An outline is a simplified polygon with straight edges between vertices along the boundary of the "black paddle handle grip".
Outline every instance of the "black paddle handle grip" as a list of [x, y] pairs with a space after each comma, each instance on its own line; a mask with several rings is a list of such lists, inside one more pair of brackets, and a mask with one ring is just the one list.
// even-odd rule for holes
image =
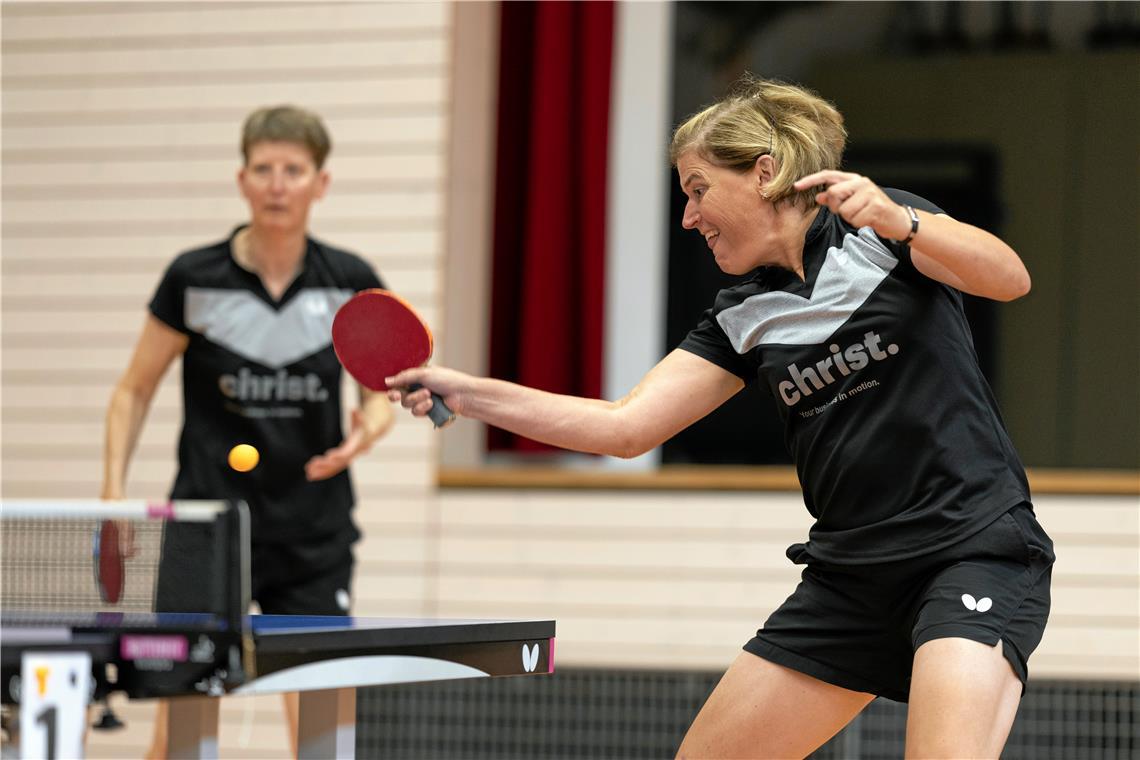
[[[433, 403], [432, 407], [428, 415], [437, 429], [442, 428], [454, 421], [455, 417], [454, 413], [446, 405], [443, 398], [433, 392], [431, 395]], [[419, 384], [413, 384], [408, 387], [409, 392], [413, 392], [422, 388], [423, 386]]]

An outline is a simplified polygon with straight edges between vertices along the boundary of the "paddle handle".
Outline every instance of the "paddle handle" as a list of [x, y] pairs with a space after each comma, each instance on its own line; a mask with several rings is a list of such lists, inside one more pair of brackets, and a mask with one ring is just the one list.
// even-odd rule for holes
[[[431, 395], [433, 403], [432, 407], [428, 415], [432, 421], [436, 429], [442, 428], [454, 421], [455, 417], [454, 413], [446, 405], [443, 398], [433, 392]], [[423, 387], [421, 384], [413, 384], [408, 387], [409, 392], [413, 392]]]

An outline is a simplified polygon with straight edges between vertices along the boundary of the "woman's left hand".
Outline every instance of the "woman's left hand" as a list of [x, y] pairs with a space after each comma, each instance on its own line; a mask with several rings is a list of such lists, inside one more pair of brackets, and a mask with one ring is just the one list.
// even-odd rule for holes
[[880, 237], [895, 240], [905, 240], [911, 232], [910, 216], [904, 207], [892, 200], [869, 178], [857, 174], [832, 170], [824, 170], [801, 178], [793, 186], [798, 192], [823, 184], [824, 190], [816, 194], [816, 202], [826, 207], [856, 228], [871, 227]]
[[351, 416], [351, 431], [340, 445], [310, 459], [305, 466], [306, 478], [310, 481], [317, 481], [329, 478], [346, 469], [356, 457], [368, 451], [370, 445], [365, 434], [363, 414], [359, 409], [354, 409]]

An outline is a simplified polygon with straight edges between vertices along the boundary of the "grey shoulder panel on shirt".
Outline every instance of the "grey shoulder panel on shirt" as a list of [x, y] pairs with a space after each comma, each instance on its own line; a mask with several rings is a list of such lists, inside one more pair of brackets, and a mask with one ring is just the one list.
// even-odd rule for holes
[[782, 291], [766, 292], [751, 296], [735, 306], [722, 311], [715, 317], [737, 352], [742, 354], [762, 344], [807, 345], [822, 344], [843, 325], [899, 263], [897, 258], [877, 237], [869, 226], [844, 236], [841, 246], [830, 246], [819, 272], [810, 298]]
[[325, 288], [305, 289], [277, 311], [247, 290], [196, 288], [186, 288], [185, 303], [185, 323], [188, 328], [239, 355], [272, 368], [281, 368], [331, 345], [331, 326], [336, 310], [354, 294], [350, 289]]

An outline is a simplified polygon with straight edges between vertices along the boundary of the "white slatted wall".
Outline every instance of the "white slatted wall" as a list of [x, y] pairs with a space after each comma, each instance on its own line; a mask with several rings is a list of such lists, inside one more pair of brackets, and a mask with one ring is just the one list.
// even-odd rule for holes
[[[803, 541], [811, 524], [799, 494], [500, 491], [440, 493], [439, 612], [445, 615], [554, 616], [558, 621], [558, 661], [628, 667], [687, 667], [723, 669], [766, 618], [793, 590], [800, 573], [783, 555], [788, 544]], [[1033, 677], [1140, 679], [1140, 514], [1135, 496], [1042, 496], [1035, 497], [1036, 511], [1056, 545], [1050, 626], [1030, 665]]]
[[[444, 3], [3, 3], [2, 456], [3, 497], [98, 497], [104, 417], [112, 386], [126, 365], [159, 275], [177, 252], [221, 238], [248, 215], [235, 186], [241, 120], [254, 107], [290, 101], [322, 114], [333, 137], [331, 194], [314, 208], [313, 234], [363, 255], [433, 323], [439, 313], [452, 8]], [[357, 613], [415, 616], [426, 613], [426, 532], [434, 490], [435, 441], [430, 428], [402, 415], [395, 430], [354, 468], [360, 501], [358, 519], [366, 536], [358, 550]], [[128, 491], [133, 497], [163, 497], [172, 483], [180, 418], [180, 367], [173, 366], [157, 397], [133, 462]], [[223, 709], [222, 757], [283, 756], [285, 749], [278, 698], [240, 699]], [[128, 732], [92, 736], [94, 756], [139, 756], [148, 737], [150, 708], [124, 707]]]

